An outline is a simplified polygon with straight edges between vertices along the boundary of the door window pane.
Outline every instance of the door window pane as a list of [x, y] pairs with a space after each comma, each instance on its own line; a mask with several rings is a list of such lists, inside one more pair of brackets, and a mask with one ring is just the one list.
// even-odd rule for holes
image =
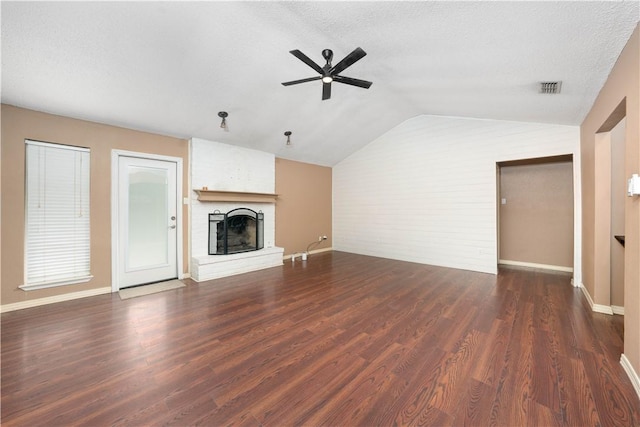
[[128, 269], [132, 270], [168, 264], [168, 229], [169, 225], [168, 216], [168, 179], [167, 170], [147, 167], [129, 166], [128, 171], [129, 190], [128, 209], [129, 220], [128, 225], [128, 250], [127, 263]]

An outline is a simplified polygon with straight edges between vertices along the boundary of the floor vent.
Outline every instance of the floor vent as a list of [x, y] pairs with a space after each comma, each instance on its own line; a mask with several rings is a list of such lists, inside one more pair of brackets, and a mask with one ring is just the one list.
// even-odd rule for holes
[[547, 94], [556, 94], [560, 93], [560, 91], [562, 83], [561, 81], [556, 81], [554, 82], [540, 82], [540, 93]]

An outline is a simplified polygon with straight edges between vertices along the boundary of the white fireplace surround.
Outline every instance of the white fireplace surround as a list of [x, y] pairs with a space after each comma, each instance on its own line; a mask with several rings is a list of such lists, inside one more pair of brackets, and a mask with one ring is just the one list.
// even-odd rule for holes
[[[213, 201], [199, 201], [197, 191], [191, 191], [191, 278], [196, 281], [203, 281], [282, 265], [284, 249], [275, 247], [275, 204], [271, 202], [235, 201], [231, 202]], [[273, 194], [275, 190], [275, 155], [268, 153], [195, 138], [190, 140], [191, 188], [198, 191], [205, 187], [214, 191], [224, 191], [240, 193], [266, 193]], [[242, 207], [264, 212], [264, 248], [256, 251], [226, 255], [208, 255], [208, 214], [217, 210], [223, 213]]]

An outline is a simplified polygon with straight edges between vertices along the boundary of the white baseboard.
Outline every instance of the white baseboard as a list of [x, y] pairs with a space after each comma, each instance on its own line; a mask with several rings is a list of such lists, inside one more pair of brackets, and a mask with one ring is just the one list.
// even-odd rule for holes
[[593, 310], [594, 303], [588, 291], [584, 285], [582, 284], [580, 284], [580, 288], [583, 294], [587, 300], [591, 309]]
[[634, 369], [627, 357], [623, 353], [621, 356], [620, 362], [632, 383], [638, 397], [640, 398], [640, 378], [638, 374]]
[[592, 308], [593, 311], [599, 313], [610, 315], [613, 315], [614, 313], [611, 306], [604, 305], [598, 304], [594, 304]]
[[611, 307], [613, 312], [613, 314], [620, 315], [624, 315], [624, 307], [622, 306], [616, 306], [612, 305]]
[[582, 284], [579, 285], [588, 302], [592, 311], [605, 314], [612, 315], [614, 314], [612, 307], [607, 305], [595, 304], [586, 287]]
[[[324, 248], [320, 249], [312, 250], [307, 253], [310, 255], [319, 253], [332, 251], [334, 249], [331, 247], [327, 247], [329, 248]], [[290, 254], [283, 257], [283, 260], [289, 260], [294, 254]], [[297, 252], [295, 253], [297, 259], [299, 259], [300, 255], [303, 252]]]
[[112, 291], [111, 286], [107, 287], [104, 287], [75, 292], [48, 297], [24, 301], [2, 305], [0, 307], [0, 313], [1, 313], [28, 308], [76, 299], [111, 293]]
[[506, 260], [499, 259], [498, 264], [516, 266], [522, 267], [533, 268], [548, 270], [566, 272], [573, 273], [573, 268], [571, 267], [542, 264], [526, 262]]

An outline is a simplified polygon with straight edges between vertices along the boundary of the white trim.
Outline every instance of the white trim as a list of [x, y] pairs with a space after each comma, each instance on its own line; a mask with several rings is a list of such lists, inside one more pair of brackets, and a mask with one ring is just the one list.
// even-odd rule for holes
[[60, 149], [64, 149], [73, 151], [77, 151], [90, 153], [90, 148], [70, 145], [48, 142], [25, 139], [25, 144], [28, 145], [38, 146], [45, 147], [51, 147]]
[[103, 287], [92, 289], [69, 293], [48, 297], [24, 301], [2, 305], [0, 307], [0, 313], [23, 309], [60, 302], [77, 299], [111, 293], [111, 287]]
[[589, 303], [590, 308], [593, 310], [594, 303], [588, 291], [584, 285], [585, 284], [580, 283], [579, 286], [581, 289], [583, 294], [586, 298], [588, 303]]
[[635, 371], [631, 363], [625, 355], [624, 352], [621, 356], [620, 362], [628, 376], [639, 398], [640, 398], [640, 379], [639, 375]]
[[30, 291], [49, 288], [69, 285], [76, 284], [85, 283], [89, 281], [93, 278], [93, 275], [87, 275], [89, 276], [75, 278], [71, 280], [59, 282], [48, 282], [44, 283], [28, 284], [20, 285], [19, 288], [25, 291]]
[[618, 306], [612, 305], [611, 308], [612, 308], [613, 314], [620, 315], [624, 315], [624, 306]]
[[112, 150], [111, 155], [111, 195], [110, 193], [111, 216], [111, 292], [117, 292], [119, 289], [118, 278], [118, 259], [117, 236], [119, 236], [118, 217], [118, 203], [119, 173], [118, 161], [122, 151], [116, 150]]
[[[192, 205], [191, 194], [188, 194], [187, 197], [182, 199], [182, 207], [187, 206], [187, 242], [186, 246], [187, 254], [187, 261], [192, 259]], [[188, 161], [187, 166], [187, 188], [189, 189], [193, 188], [192, 185], [192, 144], [190, 140], [187, 146], [188, 152], [187, 157]], [[183, 278], [191, 278], [191, 262], [187, 262], [187, 273], [183, 274]]]
[[184, 276], [183, 269], [183, 184], [183, 159], [179, 157], [129, 151], [125, 150], [112, 149], [111, 162], [111, 225], [112, 239], [111, 243], [112, 277], [111, 292], [116, 292], [119, 290], [118, 277], [117, 241], [118, 231], [118, 184], [119, 172], [118, 163], [119, 157], [132, 157], [137, 158], [163, 161], [176, 163], [176, 234], [177, 277], [181, 280]]
[[[308, 252], [309, 255], [314, 254], [326, 252], [333, 251], [333, 247], [327, 247], [329, 248], [324, 248], [320, 249], [312, 250]], [[296, 252], [291, 254], [290, 254], [283, 257], [283, 260], [287, 260], [290, 259], [295, 254], [298, 259], [302, 252]]]
[[586, 287], [582, 284], [579, 285], [588, 302], [590, 306], [592, 311], [604, 314], [610, 315], [614, 314], [612, 307], [607, 305], [595, 304]]
[[572, 156], [573, 170], [573, 188], [574, 216], [573, 220], [574, 236], [574, 243], [573, 247], [574, 255], [573, 261], [574, 277], [578, 283], [582, 283], [582, 195], [581, 156], [580, 142], [579, 137], [576, 146]]
[[525, 262], [518, 261], [504, 260], [500, 259], [497, 264], [516, 266], [542, 269], [555, 271], [568, 272], [573, 272], [573, 268], [571, 267], [560, 266], [544, 264]]
[[598, 304], [594, 304], [592, 308], [593, 311], [599, 313], [610, 315], [613, 315], [614, 313], [611, 306]]

